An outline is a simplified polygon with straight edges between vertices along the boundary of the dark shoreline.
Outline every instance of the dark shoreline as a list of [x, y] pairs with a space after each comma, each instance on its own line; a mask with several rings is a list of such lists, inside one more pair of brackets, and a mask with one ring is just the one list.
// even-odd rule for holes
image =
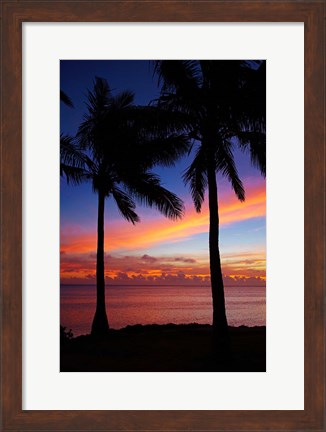
[[214, 338], [211, 324], [193, 324], [138, 325], [128, 326], [119, 330], [111, 329], [106, 337], [98, 338], [86, 335], [67, 340], [61, 341], [60, 358], [60, 372], [219, 372], [266, 372], [266, 327], [229, 327], [229, 349], [224, 349]]

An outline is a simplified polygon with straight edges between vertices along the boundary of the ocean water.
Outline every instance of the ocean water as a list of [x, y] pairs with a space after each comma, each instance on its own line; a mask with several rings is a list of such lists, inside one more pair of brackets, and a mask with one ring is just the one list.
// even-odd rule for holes
[[[108, 286], [106, 290], [106, 306], [109, 323], [111, 328], [117, 329], [136, 324], [162, 324], [173, 323], [177, 324], [190, 323], [211, 324], [212, 316], [212, 304], [210, 287], [199, 287], [180, 286], [172, 287], [148, 286], [144, 287], [132, 286]], [[60, 324], [72, 330], [74, 336], [90, 333], [91, 325], [95, 310], [96, 300], [96, 287], [91, 285], [61, 285], [60, 294]], [[225, 287], [227, 316], [229, 325], [234, 326], [244, 325], [249, 326], [261, 326], [266, 325], [266, 287]]]

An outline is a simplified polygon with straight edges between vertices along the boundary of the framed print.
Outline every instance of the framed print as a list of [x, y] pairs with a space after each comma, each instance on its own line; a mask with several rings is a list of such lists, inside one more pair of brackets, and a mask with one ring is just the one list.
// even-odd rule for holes
[[253, 2], [156, 2], [2, 1], [2, 194], [1, 217], [2, 273], [1, 377], [2, 430], [325, 430], [324, 267], [325, 259], [324, 68], [323, 1]]

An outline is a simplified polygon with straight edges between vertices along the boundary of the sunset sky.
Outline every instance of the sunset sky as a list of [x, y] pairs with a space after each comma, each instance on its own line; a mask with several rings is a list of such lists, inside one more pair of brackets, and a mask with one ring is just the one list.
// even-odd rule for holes
[[[137, 211], [142, 221], [135, 226], [122, 219], [111, 198], [106, 200], [105, 217], [105, 272], [107, 284], [150, 285], [209, 285], [208, 234], [208, 211], [206, 198], [200, 215], [195, 212], [188, 188], [184, 186], [181, 177], [184, 170], [191, 163], [191, 155], [182, 159], [172, 168], [157, 168], [153, 170], [160, 175], [163, 185], [185, 201], [185, 217], [179, 221], [170, 221], [154, 209], [138, 206]], [[246, 201], [240, 203], [226, 180], [218, 176], [218, 184], [220, 215], [220, 248], [222, 260], [222, 269], [226, 285], [265, 285], [266, 205], [265, 180], [256, 169], [252, 167], [248, 155], [237, 151], [235, 160], [246, 191]], [[75, 134], [85, 111], [86, 89], [92, 89], [95, 76], [106, 78], [114, 94], [124, 90], [132, 90], [135, 94], [135, 103], [144, 105], [159, 95], [156, 78], [148, 61], [65, 61], [60, 64], [61, 89], [67, 93], [74, 103], [74, 109], [61, 104], [61, 133]], [[93, 193], [91, 183], [78, 186], [69, 186], [61, 178], [61, 284], [95, 284], [97, 210], [97, 196]]]

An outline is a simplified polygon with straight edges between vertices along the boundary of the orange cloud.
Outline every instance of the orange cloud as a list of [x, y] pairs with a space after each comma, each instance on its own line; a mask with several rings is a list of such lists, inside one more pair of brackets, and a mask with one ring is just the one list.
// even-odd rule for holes
[[[180, 221], [171, 221], [161, 216], [145, 220], [134, 226], [124, 220], [115, 221], [107, 224], [105, 242], [105, 250], [111, 252], [117, 250], [132, 250], [151, 246], [165, 242], [175, 242], [189, 238], [193, 235], [208, 232], [209, 216], [207, 204], [207, 199], [200, 214], [196, 213], [192, 204], [185, 205], [187, 210], [184, 218]], [[235, 195], [229, 195], [221, 198], [219, 206], [219, 213], [221, 226], [254, 218], [266, 216], [266, 201], [265, 184], [259, 184], [247, 189], [247, 196], [246, 201], [242, 203], [236, 199]], [[72, 233], [63, 229], [61, 233], [61, 249], [66, 252], [75, 253], [85, 253], [94, 251], [96, 248], [96, 234], [92, 233], [79, 235], [75, 231]]]
[[[180, 281], [182, 277], [187, 283], [204, 282], [209, 282], [210, 273], [209, 272], [208, 255], [204, 254], [195, 258], [187, 256], [176, 256], [124, 255], [117, 256], [109, 255], [105, 255], [105, 275], [108, 281], [121, 282], [124, 278], [126, 283], [142, 282], [151, 282], [158, 281], [162, 283], [170, 278], [176, 278]], [[260, 283], [265, 280], [265, 253], [258, 251], [252, 252], [233, 254], [226, 254], [222, 261], [223, 276], [230, 282], [247, 279], [258, 278]], [[73, 282], [77, 279], [84, 279], [84, 283], [94, 282], [95, 275], [96, 259], [95, 254], [62, 254], [61, 259], [61, 279], [62, 283], [66, 283]]]

